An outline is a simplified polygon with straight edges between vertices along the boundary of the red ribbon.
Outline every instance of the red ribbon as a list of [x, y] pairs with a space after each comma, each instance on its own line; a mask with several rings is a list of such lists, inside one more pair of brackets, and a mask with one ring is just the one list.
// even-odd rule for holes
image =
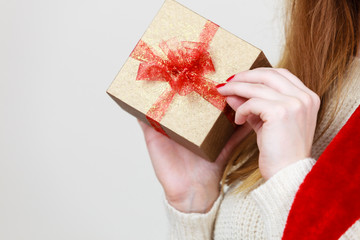
[[216, 88], [217, 83], [203, 76], [216, 72], [208, 49], [211, 41], [217, 31], [219, 26], [208, 20], [199, 36], [199, 42], [179, 41], [174, 38], [166, 41], [161, 41], [159, 46], [166, 57], [161, 57], [147, 44], [144, 41], [140, 40], [130, 56], [135, 59], [141, 61], [137, 75], [136, 80], [159, 81], [164, 81], [169, 83], [170, 87], [163, 92], [147, 113], [146, 117], [151, 125], [158, 131], [166, 135], [165, 131], [161, 128], [160, 123], [175, 95], [177, 94], [184, 96], [194, 91], [207, 101], [220, 110], [223, 111], [226, 105], [225, 97], [219, 94]]

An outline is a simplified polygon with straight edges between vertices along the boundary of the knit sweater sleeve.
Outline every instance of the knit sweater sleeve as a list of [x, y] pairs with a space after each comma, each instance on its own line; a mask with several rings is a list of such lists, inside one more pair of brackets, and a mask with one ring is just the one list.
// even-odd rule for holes
[[263, 217], [266, 235], [271, 239], [281, 239], [284, 228], [286, 223], [287, 217], [294, 199], [299, 187], [310, 170], [315, 163], [315, 160], [311, 158], [306, 158], [290, 165], [281, 170], [264, 183], [250, 193], [251, 196], [257, 204]]
[[219, 207], [223, 197], [222, 193], [215, 202], [209, 212], [203, 214], [201, 213], [184, 213], [179, 211], [173, 207], [165, 200], [165, 204], [169, 225], [169, 235], [168, 239], [173, 240], [208, 240], [212, 239], [214, 224]]
[[[269, 239], [281, 239], [289, 212], [297, 191], [298, 191], [299, 187], [310, 170], [315, 163], [315, 160], [311, 158], [307, 158], [290, 165], [277, 173], [267, 181], [251, 192], [251, 196], [257, 204], [261, 212], [265, 226], [265, 231]], [[341, 240], [360, 240], [360, 219], [352, 225], [340, 239]]]

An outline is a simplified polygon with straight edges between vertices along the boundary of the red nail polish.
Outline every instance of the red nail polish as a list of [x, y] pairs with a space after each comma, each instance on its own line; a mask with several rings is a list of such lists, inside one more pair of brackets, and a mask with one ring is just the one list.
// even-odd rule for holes
[[228, 82], [234, 78], [236, 76], [234, 75], [231, 76], [225, 81]]
[[216, 85], [216, 88], [224, 87], [223, 86], [227, 83], [223, 83]]

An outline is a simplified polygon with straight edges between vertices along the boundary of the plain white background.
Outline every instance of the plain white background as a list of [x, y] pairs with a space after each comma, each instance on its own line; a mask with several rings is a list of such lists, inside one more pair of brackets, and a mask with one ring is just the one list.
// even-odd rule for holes
[[[163, 192], [154, 175], [140, 129], [135, 119], [115, 104], [105, 92], [117, 73], [161, 6], [162, 0], [0, 0], [0, 236], [1, 240], [42, 240], [85, 239], [89, 240], [136, 239], [166, 239], [167, 223], [163, 203]], [[282, 13], [280, 0], [217, 0], [179, 0], [179, 2], [263, 50], [273, 65], [279, 58], [282, 39]]]

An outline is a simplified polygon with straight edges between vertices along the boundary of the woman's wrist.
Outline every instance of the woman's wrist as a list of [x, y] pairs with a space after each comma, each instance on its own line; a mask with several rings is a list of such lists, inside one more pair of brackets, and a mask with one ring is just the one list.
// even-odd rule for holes
[[265, 172], [263, 168], [263, 172], [265, 173], [262, 173], [265, 181], [269, 180], [269, 179], [279, 172], [293, 164], [294, 164], [303, 159], [308, 158], [306, 157], [300, 157], [296, 159], [298, 160], [286, 161], [282, 161], [278, 164], [274, 166], [266, 171]]
[[213, 205], [215, 201], [216, 201], [220, 194], [220, 190], [218, 188], [217, 190], [201, 189], [202, 190], [197, 189], [196, 191], [190, 191], [186, 194], [182, 196], [170, 196], [166, 195], [166, 198], [169, 204], [176, 209], [181, 212], [186, 213], [205, 213], [209, 212]]

